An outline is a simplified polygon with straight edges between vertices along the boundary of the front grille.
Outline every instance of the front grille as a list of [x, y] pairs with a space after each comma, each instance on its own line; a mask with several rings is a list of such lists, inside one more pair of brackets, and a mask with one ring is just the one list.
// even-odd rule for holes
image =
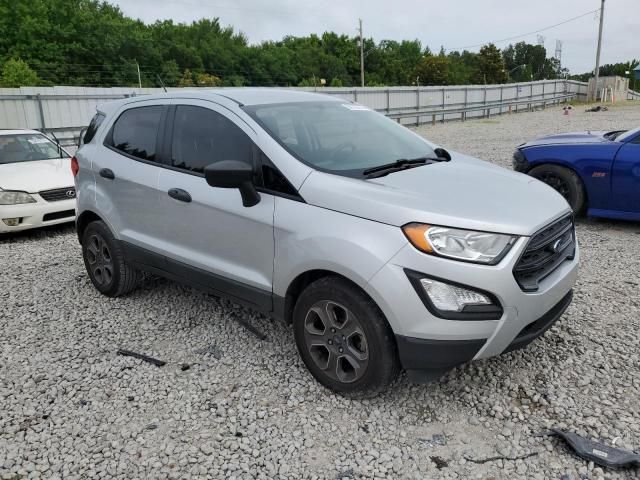
[[73, 208], [72, 210], [68, 210], [57, 212], [49, 213], [44, 215], [43, 218], [43, 222], [51, 221], [56, 220], [67, 218], [71, 219], [76, 216], [75, 215], [75, 211]]
[[573, 258], [575, 253], [575, 233], [573, 217], [569, 215], [553, 223], [534, 235], [530, 240], [524, 252], [520, 258], [513, 271], [516, 280], [523, 291], [530, 292], [537, 291], [539, 282], [549, 275], [565, 261]]
[[71, 199], [75, 198], [76, 194], [75, 189], [72, 185], [71, 187], [62, 188], [44, 191], [39, 192], [39, 194], [45, 201], [51, 202]]

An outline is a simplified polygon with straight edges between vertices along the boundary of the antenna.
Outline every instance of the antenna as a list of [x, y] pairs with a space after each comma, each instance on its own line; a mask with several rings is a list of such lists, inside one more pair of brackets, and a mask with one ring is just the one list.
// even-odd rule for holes
[[538, 34], [537, 37], [537, 45], [540, 46], [544, 47], [545, 42], [546, 38], [545, 36]]
[[160, 74], [156, 74], [156, 76], [158, 80], [161, 85], [161, 86], [164, 90], [165, 94], [167, 91], [166, 87], [163, 81], [159, 75]]

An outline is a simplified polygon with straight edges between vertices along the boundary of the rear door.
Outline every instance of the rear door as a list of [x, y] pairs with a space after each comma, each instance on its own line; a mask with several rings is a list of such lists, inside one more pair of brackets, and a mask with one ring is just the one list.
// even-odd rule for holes
[[611, 201], [612, 209], [622, 211], [640, 213], [640, 133], [636, 137], [627, 142], [619, 149], [614, 161], [612, 173], [612, 180]]
[[255, 133], [248, 125], [231, 111], [212, 102], [181, 99], [177, 105], [171, 107], [171, 122], [167, 131], [169, 166], [160, 172], [159, 183], [164, 219], [165, 253], [172, 269], [192, 268], [184, 272], [191, 280], [235, 297], [263, 310], [271, 310], [271, 302], [274, 248], [273, 222], [274, 198], [272, 194], [262, 193], [260, 202], [252, 207], [244, 207], [238, 189], [215, 188], [208, 185], [203, 174], [205, 166], [224, 160], [238, 160], [256, 167], [258, 151], [254, 143]]
[[96, 180], [96, 201], [99, 209], [118, 238], [133, 245], [156, 251], [163, 224], [159, 193], [157, 189], [159, 172], [160, 132], [163, 126], [168, 108], [168, 102], [141, 102], [128, 105], [119, 114], [105, 137], [104, 146], [99, 155], [94, 155], [93, 168]]

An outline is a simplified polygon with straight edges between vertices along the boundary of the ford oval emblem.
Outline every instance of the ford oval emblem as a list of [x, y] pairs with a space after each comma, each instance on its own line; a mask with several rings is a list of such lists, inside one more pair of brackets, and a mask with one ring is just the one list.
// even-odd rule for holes
[[71, 189], [72, 190], [67, 190], [65, 193], [66, 197], [70, 198], [74, 198], [75, 196], [75, 190]]
[[551, 248], [553, 252], [553, 253], [557, 253], [559, 251], [562, 244], [562, 240], [563, 239], [559, 238], [553, 244]]

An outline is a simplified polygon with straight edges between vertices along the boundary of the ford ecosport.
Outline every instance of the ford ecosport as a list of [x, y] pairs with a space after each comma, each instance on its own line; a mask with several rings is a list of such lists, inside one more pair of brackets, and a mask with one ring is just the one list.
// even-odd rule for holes
[[143, 270], [221, 295], [292, 324], [299, 354], [314, 377], [325, 386], [345, 394], [373, 395], [391, 383], [402, 368], [418, 380], [435, 379], [458, 364], [521, 348], [544, 333], [563, 313], [571, 301], [579, 261], [572, 212], [564, 198], [543, 182], [464, 155], [444, 150], [377, 112], [342, 99], [298, 91], [242, 88], [184, 92], [129, 98], [100, 106], [72, 163], [77, 193], [77, 230], [88, 275], [99, 292], [115, 298], [134, 289]]

